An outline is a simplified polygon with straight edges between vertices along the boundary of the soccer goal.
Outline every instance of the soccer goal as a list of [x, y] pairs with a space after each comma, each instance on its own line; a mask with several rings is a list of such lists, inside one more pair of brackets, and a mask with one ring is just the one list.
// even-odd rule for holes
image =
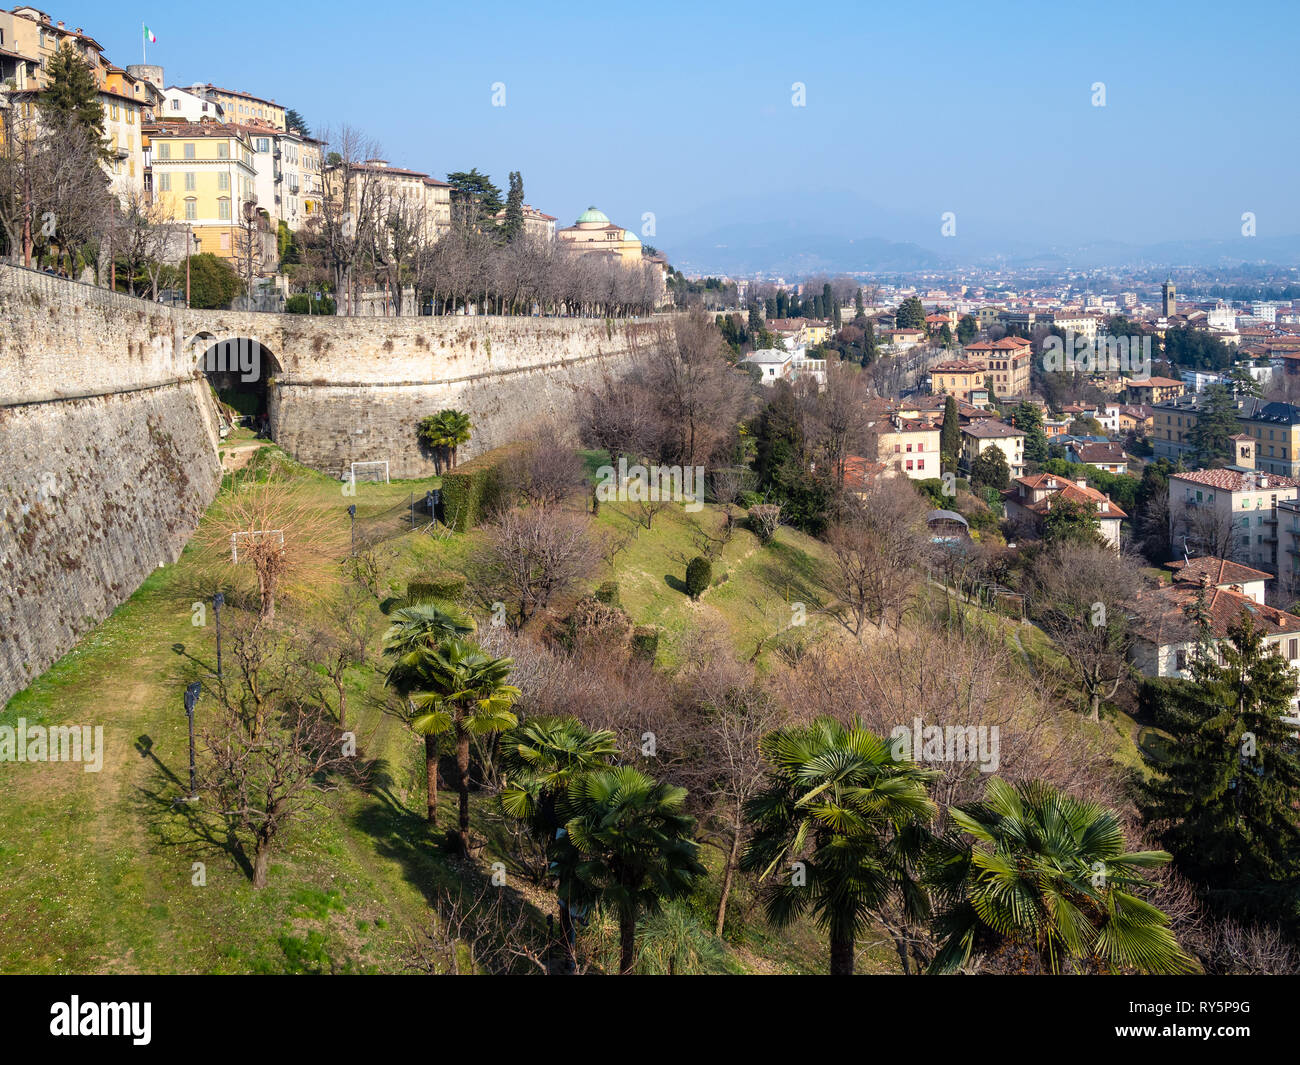
[[247, 545], [249, 541], [255, 542], [260, 539], [270, 538], [283, 549], [284, 543], [284, 535], [283, 530], [254, 530], [231, 533], [232, 564], [239, 564], [239, 546], [242, 540]]
[[388, 459], [373, 461], [351, 462], [350, 479], [353, 486], [360, 480], [381, 483], [390, 483]]

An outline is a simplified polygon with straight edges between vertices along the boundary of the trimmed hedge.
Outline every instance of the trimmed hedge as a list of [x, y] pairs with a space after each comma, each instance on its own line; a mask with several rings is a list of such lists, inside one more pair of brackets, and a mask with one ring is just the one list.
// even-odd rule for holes
[[412, 602], [426, 602], [436, 600], [458, 602], [464, 593], [467, 581], [464, 575], [448, 570], [439, 570], [431, 573], [418, 580], [410, 581], [407, 586], [407, 598]]
[[502, 500], [505, 484], [505, 466], [519, 455], [519, 445], [508, 445], [484, 453], [442, 475], [440, 503], [443, 523], [456, 532], [466, 532], [481, 522], [485, 513], [496, 507]]

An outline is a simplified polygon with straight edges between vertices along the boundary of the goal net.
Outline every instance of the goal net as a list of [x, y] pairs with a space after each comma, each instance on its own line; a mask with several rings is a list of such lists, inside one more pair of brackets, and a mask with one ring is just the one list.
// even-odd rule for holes
[[389, 483], [389, 464], [387, 460], [351, 462], [350, 477], [351, 482], [354, 486], [359, 481], [364, 481], [382, 483]]
[[231, 533], [232, 563], [238, 564], [240, 544], [244, 544], [246, 553], [251, 543], [269, 539], [283, 549], [284, 541], [284, 535], [283, 530], [254, 530]]

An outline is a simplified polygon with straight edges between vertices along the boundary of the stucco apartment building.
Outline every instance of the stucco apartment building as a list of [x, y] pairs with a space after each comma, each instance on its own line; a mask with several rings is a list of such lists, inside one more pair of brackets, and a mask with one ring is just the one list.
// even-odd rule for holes
[[1017, 337], [1005, 337], [996, 341], [980, 341], [967, 346], [964, 351], [967, 359], [978, 362], [983, 366], [986, 376], [991, 380], [993, 393], [997, 396], [1025, 395], [1029, 392], [1031, 377], [1032, 347], [1030, 341]]
[[869, 425], [869, 429], [876, 437], [876, 460], [884, 464], [891, 473], [904, 475], [910, 479], [921, 480], [941, 476], [940, 438], [942, 428], [923, 418], [906, 418], [896, 413]]
[[1170, 538], [1171, 552], [1219, 557], [1274, 574], [1278, 572], [1278, 503], [1297, 499], [1300, 480], [1272, 475], [1262, 471], [1229, 467], [1172, 474], [1169, 481]]
[[116, 67], [104, 54], [103, 46], [79, 27], [69, 27], [32, 6], [21, 6], [0, 13], [0, 121], [12, 136], [34, 136], [40, 121], [39, 95], [50, 87], [50, 61], [66, 45], [89, 67], [102, 106], [107, 154], [102, 164], [109, 177], [111, 192], [120, 200], [146, 191], [148, 137], [144, 132], [145, 123], [152, 121], [163, 99], [162, 89], [147, 76], [153, 68], [144, 66]]
[[931, 367], [931, 393], [936, 394], [951, 395], [964, 402], [971, 402], [972, 393], [978, 392], [986, 398], [985, 369], [983, 363], [973, 360], [955, 360], [942, 362]]
[[1025, 468], [1024, 451], [1025, 433], [1000, 421], [989, 419], [977, 419], [962, 427], [961, 466], [968, 471], [978, 455], [990, 447], [997, 447], [1002, 450], [1013, 478], [1023, 474]]
[[[1254, 397], [1240, 397], [1237, 402], [1241, 432], [1234, 437], [1235, 465], [1252, 467], [1283, 477], [1300, 477], [1300, 406], [1281, 402], [1266, 402]], [[1178, 461], [1192, 458], [1192, 435], [1204, 397], [1196, 392], [1167, 399], [1153, 408], [1151, 438], [1155, 457]]]

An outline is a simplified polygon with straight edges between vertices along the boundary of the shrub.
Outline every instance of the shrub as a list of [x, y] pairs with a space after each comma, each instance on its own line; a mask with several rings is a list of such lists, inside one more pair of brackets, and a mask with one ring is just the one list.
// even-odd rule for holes
[[749, 508], [749, 523], [753, 532], [757, 535], [763, 544], [771, 543], [780, 524], [781, 514], [781, 506], [773, 504], [761, 504]]
[[617, 582], [613, 581], [605, 581], [594, 591], [594, 596], [596, 600], [604, 604], [616, 606], [620, 605], [619, 590], [619, 586]]
[[685, 584], [687, 593], [693, 600], [698, 600], [699, 596], [710, 586], [712, 575], [712, 568], [710, 562], [702, 556], [696, 556], [690, 560], [687, 567]]
[[467, 582], [464, 575], [448, 570], [438, 570], [426, 575], [421, 579], [409, 582], [407, 588], [407, 599], [413, 602], [426, 602], [432, 600], [440, 600], [458, 602], [464, 593]]
[[504, 502], [505, 465], [516, 458], [518, 449], [513, 445], [486, 452], [442, 475], [441, 504], [444, 524], [458, 532], [464, 532], [480, 523], [485, 515], [499, 508]]
[[633, 630], [632, 639], [632, 649], [635, 656], [653, 664], [657, 653], [659, 638], [659, 631], [657, 626], [638, 626]]
[[597, 647], [617, 647], [625, 644], [632, 629], [631, 617], [620, 608], [600, 601], [594, 596], [586, 596], [579, 600], [566, 620], [567, 634], [569, 646], [576, 650]]
[[310, 294], [297, 294], [287, 298], [285, 305], [285, 312], [290, 314], [315, 315], [334, 315], [336, 311], [335, 301], [329, 297], [318, 300], [314, 300]]

